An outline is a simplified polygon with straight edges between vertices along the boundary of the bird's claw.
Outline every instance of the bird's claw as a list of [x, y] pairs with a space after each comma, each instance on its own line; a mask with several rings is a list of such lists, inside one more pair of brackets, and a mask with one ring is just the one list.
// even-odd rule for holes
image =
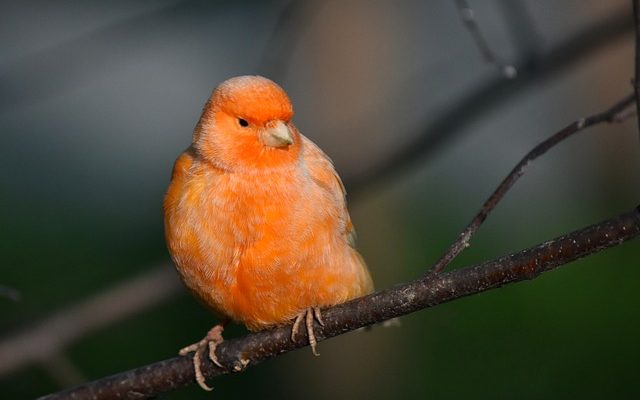
[[307, 334], [312, 353], [316, 356], [320, 355], [317, 351], [317, 340], [314, 332], [313, 323], [314, 318], [321, 326], [324, 326], [324, 322], [319, 307], [311, 307], [297, 315], [292, 327], [291, 336], [291, 340], [294, 341], [297, 334], [299, 330], [299, 327], [303, 320], [305, 320], [305, 325], [307, 330]]
[[210, 360], [220, 368], [224, 368], [222, 364], [219, 361], [215, 352], [218, 345], [223, 342], [222, 332], [224, 331], [224, 324], [218, 324], [211, 329], [203, 339], [195, 343], [182, 348], [179, 352], [180, 356], [184, 356], [191, 352], [194, 352], [193, 361], [195, 376], [197, 382], [201, 388], [207, 391], [213, 390], [213, 388], [207, 385], [206, 381], [201, 369], [201, 363], [202, 355], [207, 348], [208, 350], [208, 356]]

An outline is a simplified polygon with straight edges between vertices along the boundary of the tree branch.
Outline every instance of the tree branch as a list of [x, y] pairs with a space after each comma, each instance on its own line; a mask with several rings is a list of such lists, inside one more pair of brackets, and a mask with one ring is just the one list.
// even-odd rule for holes
[[[314, 325], [317, 340], [322, 340], [379, 322], [516, 282], [533, 279], [543, 273], [585, 256], [622, 243], [640, 235], [640, 206], [632, 211], [591, 226], [551, 240], [520, 252], [477, 265], [408, 283], [339, 305], [323, 311], [324, 326]], [[190, 356], [169, 359], [108, 377], [41, 398], [45, 400], [78, 399], [145, 398], [193, 384], [194, 372]], [[249, 361], [248, 367], [290, 351], [307, 345], [307, 339], [301, 334], [295, 342], [290, 339], [291, 324], [224, 342], [217, 347], [218, 360], [231, 368], [221, 369], [208, 360], [203, 360], [202, 369], [206, 377], [210, 378], [232, 372], [240, 359]]]
[[[501, 286], [508, 283], [534, 278], [543, 272], [611, 246], [617, 245], [640, 234], [640, 207], [621, 216], [544, 243], [524, 251], [471, 267], [441, 275], [436, 274], [468, 245], [468, 241], [504, 195], [523, 173], [529, 163], [563, 140], [589, 127], [605, 122], [619, 122], [623, 112], [635, 101], [634, 95], [629, 95], [606, 111], [579, 120], [567, 126], [531, 150], [516, 166], [487, 200], [478, 214], [427, 275], [419, 280], [376, 293], [323, 311], [324, 327], [316, 327], [316, 337], [321, 340], [376, 323], [465, 296]], [[66, 399], [75, 396], [94, 399], [118, 397], [135, 398], [147, 397], [193, 383], [194, 374], [190, 356], [170, 359], [99, 380], [49, 396], [44, 399]], [[307, 338], [299, 338], [295, 342], [290, 339], [291, 325], [248, 335], [243, 338], [227, 341], [218, 347], [218, 359], [229, 368], [218, 368], [208, 360], [203, 360], [202, 371], [209, 378], [245, 368], [241, 360], [252, 365], [308, 344]]]
[[[366, 189], [382, 182], [390, 175], [395, 174], [431, 154], [446, 141], [455, 138], [465, 125], [498, 106], [529, 86], [562, 71], [582, 58], [627, 33], [633, 25], [629, 23], [628, 12], [622, 12], [586, 28], [547, 52], [526, 57], [518, 63], [520, 76], [516, 80], [492, 79], [480, 85], [479, 89], [461, 98], [443, 115], [426, 124], [422, 135], [374, 167], [368, 172], [354, 179], [345, 179], [345, 184], [349, 190], [350, 200], [352, 204], [365, 194]], [[14, 336], [4, 339], [0, 343], [0, 375], [16, 369], [41, 358], [32, 351], [41, 338], [46, 338], [47, 342], [55, 341], [57, 348], [49, 348], [50, 353], [60, 352], [77, 337], [88, 333], [87, 326], [69, 322], [77, 326], [77, 334], [54, 339], [57, 331], [45, 331], [39, 328], [27, 329]], [[141, 312], [145, 307], [131, 308], [124, 298], [119, 297], [127, 283], [115, 285], [99, 296], [106, 296], [113, 299], [113, 303], [122, 304], [120, 308], [114, 309], [110, 303], [102, 303], [106, 309], [97, 310], [91, 318], [97, 321], [106, 315], [110, 315], [110, 324], [118, 321], [135, 312]], [[159, 291], [155, 290], [138, 292], [137, 299], [148, 306], [156, 302], [143, 300], [148, 297], [162, 296], [164, 301], [180, 291], [176, 280], [176, 290]], [[55, 319], [67, 314], [75, 314], [76, 305], [60, 312]], [[154, 273], [176, 274], [162, 266]], [[80, 306], [94, 302], [94, 297], [82, 300]], [[3, 355], [9, 348], [12, 355], [11, 360]], [[147, 281], [152, 282], [154, 277], [148, 276]], [[284, 15], [290, 15], [290, 11], [286, 11]], [[64, 326], [65, 330], [74, 328]], [[299, 6], [296, 15], [300, 12]]]
[[487, 63], [494, 65], [503, 76], [504, 78], [513, 79], [517, 77], [517, 69], [512, 65], [502, 62], [491, 48], [481, 32], [475, 17], [475, 14], [473, 10], [466, 0], [454, 0], [460, 16], [460, 18], [473, 39], [482, 56]]
[[539, 144], [523, 157], [485, 202], [481, 209], [467, 226], [458, 236], [443, 255], [431, 268], [428, 274], [436, 274], [440, 272], [458, 255], [470, 244], [470, 240], [490, 213], [507, 192], [524, 173], [528, 165], [557, 144], [575, 134], [595, 125], [606, 122], [619, 122], [630, 115], [624, 111], [635, 101], [635, 96], [631, 94], [604, 112], [587, 117], [574, 122]]

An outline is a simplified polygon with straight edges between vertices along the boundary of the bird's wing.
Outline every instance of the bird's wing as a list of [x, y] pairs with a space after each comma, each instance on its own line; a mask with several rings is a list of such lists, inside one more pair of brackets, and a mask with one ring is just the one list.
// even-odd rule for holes
[[172, 172], [172, 179], [184, 177], [190, 169], [193, 163], [195, 156], [195, 149], [190, 145], [176, 160]]
[[331, 194], [341, 210], [342, 216], [345, 221], [345, 235], [347, 240], [351, 247], [355, 247], [356, 237], [356, 233], [347, 209], [346, 200], [346, 191], [344, 186], [334, 167], [332, 160], [313, 142], [301, 134], [302, 140], [303, 158], [308, 171], [312, 179], [320, 186]]

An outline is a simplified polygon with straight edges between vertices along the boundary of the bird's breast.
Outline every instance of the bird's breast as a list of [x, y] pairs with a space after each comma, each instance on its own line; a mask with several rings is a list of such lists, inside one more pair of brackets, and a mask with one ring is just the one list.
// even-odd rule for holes
[[187, 285], [203, 302], [219, 313], [227, 315], [243, 314], [248, 306], [242, 302], [255, 287], [266, 293], [269, 287], [285, 289], [287, 280], [296, 276], [296, 270], [307, 264], [309, 259], [321, 258], [321, 253], [327, 251], [327, 246], [338, 237], [338, 208], [311, 180], [295, 171], [284, 171], [280, 173], [253, 175], [227, 173], [221, 174], [196, 173], [187, 179], [173, 179], [168, 194], [175, 190], [178, 199], [166, 208], [167, 241], [179, 272]]

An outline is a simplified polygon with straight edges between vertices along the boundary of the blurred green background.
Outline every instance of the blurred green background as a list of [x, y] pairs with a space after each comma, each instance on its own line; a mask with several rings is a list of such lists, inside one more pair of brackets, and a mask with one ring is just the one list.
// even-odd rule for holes
[[[630, 3], [623, 0], [472, 1], [481, 29], [500, 58], [522, 68], [514, 82], [505, 82], [493, 66], [485, 63], [461, 22], [453, 1], [183, 1], [64, 1], [5, 2], [0, 20], [0, 284], [20, 291], [20, 301], [0, 298], [0, 398], [26, 399], [176, 355], [178, 349], [200, 338], [216, 321], [177, 283], [164, 245], [161, 206], [173, 160], [190, 142], [191, 132], [211, 91], [220, 81], [236, 75], [261, 73], [279, 82], [293, 98], [296, 125], [333, 158], [351, 196], [350, 209], [359, 234], [359, 245], [379, 289], [418, 277], [445, 249], [507, 172], [532, 146], [575, 119], [603, 110], [631, 91], [634, 49]], [[402, 317], [402, 327], [351, 333], [322, 343], [318, 359], [307, 349], [288, 354], [240, 374], [215, 379], [213, 394], [194, 386], [159, 397], [175, 399], [274, 397], [315, 399], [464, 398], [640, 398], [639, 243], [635, 240], [529, 281]], [[622, 124], [597, 127], [569, 140], [534, 164], [482, 228], [470, 248], [454, 264], [459, 267], [515, 251], [631, 209], [640, 199], [640, 149], [635, 118]], [[98, 325], [83, 331], [84, 318], [47, 330], [36, 340], [20, 342], [54, 315], [66, 315], [95, 296], [148, 274], [157, 277], [151, 286], [133, 288], [134, 296], [105, 299], [106, 308], [83, 316]], [[416, 162], [372, 182], [366, 176], [407, 146], [421, 150]], [[412, 144], [419, 136], [434, 134], [425, 128], [441, 128], [441, 139], [419, 148]], [[85, 332], [60, 346], [49, 346], [69, 328]], [[461, 108], [461, 100], [487, 89], [486, 94]], [[244, 328], [233, 326], [225, 337], [244, 335]], [[15, 362], [28, 350], [38, 356]], [[133, 306], [152, 296], [148, 306]], [[447, 123], [432, 125], [448, 115]], [[133, 308], [124, 319], [116, 316]]]

